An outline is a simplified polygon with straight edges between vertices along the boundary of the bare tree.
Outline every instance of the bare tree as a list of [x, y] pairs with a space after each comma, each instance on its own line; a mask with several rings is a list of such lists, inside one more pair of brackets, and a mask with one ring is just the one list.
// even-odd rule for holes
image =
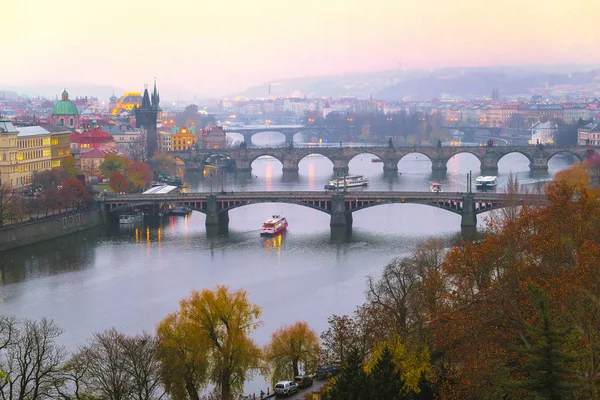
[[148, 150], [147, 135], [145, 131], [142, 131], [138, 136], [133, 142], [129, 144], [129, 148], [127, 150], [128, 156], [134, 161], [141, 161], [147, 163], [148, 161]]
[[132, 398], [139, 400], [150, 400], [163, 398], [165, 395], [160, 382], [160, 364], [158, 360], [158, 346], [156, 338], [145, 331], [144, 334], [123, 338], [120, 343], [125, 360], [125, 367], [132, 380], [133, 390]]
[[22, 321], [3, 318], [0, 322], [3, 326], [0, 330], [3, 332], [0, 345], [4, 346], [0, 351], [0, 368], [6, 375], [5, 379], [0, 381], [0, 399], [23, 400], [54, 399], [58, 397], [56, 389], [56, 383], [60, 378], [61, 366], [65, 360], [66, 354], [64, 348], [55, 342], [62, 332], [54, 322], [44, 318], [39, 321], [26, 320]]

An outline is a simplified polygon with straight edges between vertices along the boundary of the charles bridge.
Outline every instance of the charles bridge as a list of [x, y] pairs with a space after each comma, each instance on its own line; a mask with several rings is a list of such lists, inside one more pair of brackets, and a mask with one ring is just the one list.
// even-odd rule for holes
[[527, 205], [536, 206], [546, 205], [547, 201], [545, 195], [521, 194], [456, 192], [448, 193], [375, 191], [337, 192], [315, 191], [270, 191], [268, 192], [226, 192], [212, 193], [208, 192], [165, 194], [107, 194], [101, 199], [105, 212], [118, 211], [126, 208], [150, 206], [185, 206], [205, 214], [207, 227], [216, 227], [227, 228], [229, 221], [229, 210], [253, 204], [268, 203], [285, 203], [294, 204], [315, 209], [330, 215], [330, 227], [351, 229], [353, 212], [380, 205], [398, 203], [410, 203], [426, 205], [443, 209], [461, 215], [461, 229], [476, 230], [478, 214], [502, 208]]
[[371, 154], [381, 159], [385, 171], [398, 171], [398, 162], [405, 156], [415, 153], [423, 154], [432, 161], [432, 171], [446, 171], [448, 161], [453, 157], [462, 153], [473, 154], [481, 163], [481, 171], [497, 172], [499, 161], [505, 156], [512, 153], [518, 153], [524, 155], [530, 162], [529, 166], [530, 170], [547, 170], [549, 160], [557, 154], [571, 154], [580, 161], [584, 160], [594, 154], [594, 150], [583, 146], [566, 147], [544, 146], [530, 145], [532, 146], [465, 146], [435, 147], [431, 146], [399, 147], [290, 147], [268, 148], [208, 149], [197, 149], [172, 153], [183, 160], [188, 165], [203, 166], [208, 157], [215, 154], [221, 154], [230, 158], [235, 162], [236, 171], [243, 172], [250, 172], [253, 161], [262, 156], [270, 156], [280, 161], [283, 165], [283, 172], [298, 172], [300, 160], [310, 155], [318, 154], [328, 158], [333, 164], [334, 172], [340, 174], [348, 173], [350, 160], [361, 154]]

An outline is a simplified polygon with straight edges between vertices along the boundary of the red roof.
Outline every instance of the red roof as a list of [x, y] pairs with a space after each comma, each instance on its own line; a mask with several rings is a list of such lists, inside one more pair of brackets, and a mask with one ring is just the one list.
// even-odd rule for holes
[[103, 131], [99, 128], [94, 128], [82, 133], [73, 133], [70, 138], [72, 143], [82, 144], [99, 145], [108, 144], [106, 143], [114, 142], [113, 136]]
[[94, 148], [90, 150], [82, 153], [81, 153], [80, 157], [83, 158], [104, 158], [106, 155], [111, 154], [123, 155], [121, 152], [116, 149], [108, 148], [101, 149], [97, 148]]

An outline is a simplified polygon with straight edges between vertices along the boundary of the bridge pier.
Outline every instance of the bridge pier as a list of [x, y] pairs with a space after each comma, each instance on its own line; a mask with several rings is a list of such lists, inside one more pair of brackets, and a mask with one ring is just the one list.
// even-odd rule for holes
[[547, 171], [548, 169], [548, 159], [544, 157], [535, 157], [529, 165], [530, 170], [533, 171]]
[[216, 226], [227, 227], [229, 222], [228, 211], [224, 211], [220, 209], [220, 205], [217, 201], [217, 196], [211, 193], [207, 198], [206, 208], [207, 206], [205, 226]]
[[384, 172], [397, 172], [398, 170], [398, 165], [399, 160], [393, 159], [385, 159], [384, 162]]
[[432, 162], [432, 171], [447, 171], [447, 159], [440, 158], [436, 158], [431, 160]]
[[339, 176], [341, 175], [348, 174], [349, 170], [348, 166], [349, 162], [348, 160], [340, 159], [335, 159], [333, 160], [334, 166], [333, 170], [335, 174]]
[[236, 173], [240, 172], [241, 173], [251, 173], [252, 169], [250, 160], [236, 160], [235, 171]]
[[345, 211], [345, 206], [344, 195], [334, 194], [332, 197], [332, 206], [330, 224], [331, 227], [343, 227], [347, 229], [351, 229], [353, 220], [351, 211]]
[[477, 225], [477, 219], [474, 200], [472, 193], [467, 195], [463, 196], [462, 202], [461, 223], [461, 229], [471, 230], [476, 229]]
[[283, 162], [283, 172], [298, 172], [299, 170], [299, 164], [297, 160], [284, 159]]
[[482, 172], [487, 171], [485, 172], [496, 173], [498, 170], [498, 160], [494, 159], [489, 159], [483, 158], [481, 161], [481, 166], [480, 168]]

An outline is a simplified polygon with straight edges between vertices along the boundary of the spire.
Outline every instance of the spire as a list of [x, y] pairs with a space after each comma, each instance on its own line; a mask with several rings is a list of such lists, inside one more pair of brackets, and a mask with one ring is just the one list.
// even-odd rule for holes
[[154, 86], [152, 95], [151, 100], [153, 101], [151, 101], [153, 109], [157, 110], [158, 111], [162, 111], [162, 110], [159, 105], [160, 99], [159, 93], [157, 89], [156, 82], [156, 78], [154, 78]]
[[147, 85], [144, 86], [146, 86], [144, 91], [142, 103], [141, 108], [143, 110], [147, 110], [152, 108], [152, 103], [151, 105], [150, 97], [148, 92]]

